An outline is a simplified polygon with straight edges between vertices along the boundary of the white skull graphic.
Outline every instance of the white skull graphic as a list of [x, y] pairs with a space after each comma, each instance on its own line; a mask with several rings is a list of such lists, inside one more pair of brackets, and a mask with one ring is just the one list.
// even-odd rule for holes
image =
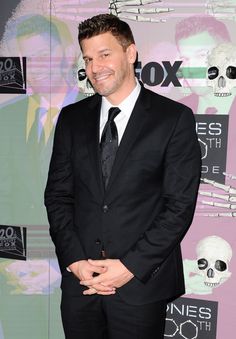
[[200, 145], [201, 151], [201, 159], [203, 159], [207, 158], [208, 152], [208, 145], [203, 141], [199, 138], [198, 139]]
[[89, 81], [86, 75], [85, 69], [85, 65], [82, 54], [80, 54], [78, 61], [78, 85], [80, 92], [87, 96], [90, 96], [95, 94], [94, 90]]
[[213, 87], [214, 95], [219, 97], [223, 97], [231, 95], [233, 87], [236, 87], [236, 46], [230, 43], [223, 43], [220, 44], [212, 50], [208, 57], [208, 78], [207, 82], [208, 86]]
[[213, 288], [218, 286], [223, 283], [231, 276], [231, 272], [229, 272], [228, 267], [230, 261], [232, 257], [232, 249], [230, 245], [227, 241], [220, 237], [212, 235], [202, 239], [197, 245], [196, 249], [197, 255], [198, 273], [204, 277], [204, 281], [205, 285]]

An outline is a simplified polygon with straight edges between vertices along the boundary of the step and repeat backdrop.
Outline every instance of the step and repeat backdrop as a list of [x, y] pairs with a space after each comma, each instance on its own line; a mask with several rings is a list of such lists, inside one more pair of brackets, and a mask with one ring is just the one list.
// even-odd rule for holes
[[136, 67], [136, 76], [147, 88], [190, 106], [195, 114], [197, 132], [202, 152], [202, 176], [195, 216], [191, 227], [182, 244], [186, 294], [168, 305], [165, 338], [186, 339], [216, 339], [233, 338], [235, 334], [235, 317], [236, 311], [235, 282], [236, 196], [236, 50], [236, 1], [192, 0], [161, 1], [147, 0], [1, 0], [0, 39], [0, 339], [63, 339], [63, 333], [59, 312], [60, 296], [60, 274], [52, 243], [49, 238], [48, 225], [43, 200], [43, 196], [56, 121], [62, 107], [93, 94], [93, 90], [87, 80], [77, 40], [77, 28], [80, 21], [99, 13], [112, 13], [128, 22], [134, 33], [138, 50], [138, 61]]

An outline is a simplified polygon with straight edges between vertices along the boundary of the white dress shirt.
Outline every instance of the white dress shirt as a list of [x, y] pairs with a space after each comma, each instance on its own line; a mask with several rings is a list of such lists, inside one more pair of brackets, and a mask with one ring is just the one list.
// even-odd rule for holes
[[[133, 110], [135, 104], [139, 95], [141, 89], [141, 85], [139, 83], [137, 79], [136, 80], [136, 86], [127, 98], [122, 101], [119, 105], [115, 107], [119, 107], [121, 111], [115, 118], [114, 120], [116, 124], [118, 135], [118, 144], [120, 143], [129, 119]], [[101, 139], [102, 132], [106, 123], [108, 119], [108, 112], [111, 107], [114, 107], [106, 98], [107, 97], [102, 97], [102, 101], [100, 117], [100, 141]]]

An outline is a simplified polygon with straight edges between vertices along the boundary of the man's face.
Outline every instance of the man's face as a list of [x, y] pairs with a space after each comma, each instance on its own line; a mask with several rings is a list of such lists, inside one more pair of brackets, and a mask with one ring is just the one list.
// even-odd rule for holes
[[53, 40], [52, 40], [50, 49], [50, 41], [49, 36], [45, 35], [31, 35], [33, 36], [19, 38], [18, 44], [20, 51], [22, 55], [27, 57], [27, 79], [34, 93], [42, 93], [57, 92], [59, 87], [63, 80], [61, 63], [63, 59], [63, 52], [60, 45]]
[[136, 54], [136, 50], [133, 44], [128, 47], [125, 51], [116, 38], [109, 32], [107, 32], [88, 39], [84, 39], [81, 43], [82, 51], [86, 67], [86, 74], [90, 81], [96, 92], [105, 97], [113, 103], [118, 103], [126, 97], [133, 88], [134, 84], [134, 78], [133, 63], [135, 62]]
[[208, 75], [202, 71], [202, 68], [207, 68], [207, 58], [208, 54], [217, 44], [217, 39], [212, 36], [207, 32], [202, 32], [183, 39], [179, 40], [178, 45], [180, 57], [183, 61], [181, 67], [186, 69], [186, 73], [184, 73], [185, 86], [190, 87], [192, 91], [198, 94], [206, 94], [212, 90], [207, 87], [206, 76]]

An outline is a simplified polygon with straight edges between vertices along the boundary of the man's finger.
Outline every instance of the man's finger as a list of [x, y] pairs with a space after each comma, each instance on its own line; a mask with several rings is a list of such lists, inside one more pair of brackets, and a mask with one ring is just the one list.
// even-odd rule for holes
[[104, 267], [107, 266], [108, 261], [106, 260], [108, 259], [104, 260], [96, 260], [88, 259], [88, 261], [91, 265], [96, 266]]
[[92, 295], [97, 293], [97, 290], [96, 289], [91, 287], [92, 288], [86, 289], [88, 290], [83, 291], [83, 295]]
[[100, 285], [98, 286], [102, 286], [108, 288], [109, 288], [113, 285], [107, 281], [105, 281], [103, 277], [97, 276], [93, 278], [88, 280], [82, 280], [81, 279], [80, 284], [88, 287], [90, 286], [94, 286], [98, 284]]
[[101, 274], [101, 273], [105, 273], [107, 270], [107, 268], [105, 267], [97, 266], [93, 265], [93, 269], [92, 267], [93, 272]]
[[97, 292], [111, 292], [116, 290], [116, 288], [115, 287], [107, 286], [100, 284], [97, 284], [90, 286], [95, 289], [96, 289]]
[[96, 291], [96, 290], [92, 288], [88, 288], [90, 289], [84, 291], [83, 294], [86, 295], [92, 295], [96, 294], [101, 295], [112, 295], [116, 293], [116, 291]]
[[100, 295], [112, 295], [116, 293], [116, 291], [106, 292], [97, 291], [97, 294]]
[[103, 282], [103, 279], [99, 276], [86, 280], [82, 280], [81, 279], [80, 284], [86, 286], [91, 286], [97, 284], [101, 284], [99, 283]]
[[90, 295], [95, 294], [108, 295], [113, 294], [117, 291], [116, 290], [115, 288], [103, 286], [99, 284], [91, 286], [90, 287], [82, 293], [85, 295]]

